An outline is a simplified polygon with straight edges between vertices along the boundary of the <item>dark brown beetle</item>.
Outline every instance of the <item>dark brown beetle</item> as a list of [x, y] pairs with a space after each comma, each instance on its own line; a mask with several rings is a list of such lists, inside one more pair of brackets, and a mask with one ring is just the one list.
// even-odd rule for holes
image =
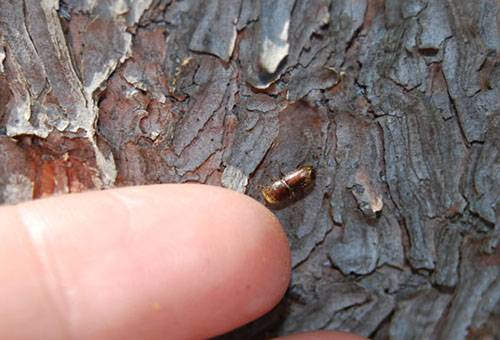
[[285, 175], [285, 176], [262, 189], [262, 194], [267, 204], [274, 207], [280, 207], [303, 196], [313, 186], [315, 179], [315, 171], [313, 167], [309, 165], [299, 167], [299, 168], [294, 171]]

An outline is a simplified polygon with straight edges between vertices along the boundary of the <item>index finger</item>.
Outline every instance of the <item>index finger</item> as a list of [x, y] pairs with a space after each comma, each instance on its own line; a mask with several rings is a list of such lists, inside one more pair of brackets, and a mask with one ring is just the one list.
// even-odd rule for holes
[[42, 200], [2, 209], [0, 213], [0, 302], [0, 338], [68, 338], [97, 339], [114, 338], [125, 339], [204, 338], [223, 333], [252, 320], [271, 309], [284, 294], [290, 277], [290, 254], [286, 238], [277, 219], [264, 207], [248, 197], [220, 188], [198, 185], [157, 185], [79, 194]]

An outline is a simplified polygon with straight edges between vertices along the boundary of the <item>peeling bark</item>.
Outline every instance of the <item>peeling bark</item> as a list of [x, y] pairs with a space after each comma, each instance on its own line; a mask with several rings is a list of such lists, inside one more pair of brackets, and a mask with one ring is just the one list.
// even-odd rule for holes
[[8, 204], [51, 195], [116, 186], [193, 181], [224, 186], [261, 200], [260, 187], [301, 165], [312, 164], [318, 172], [315, 187], [305, 198], [276, 212], [288, 235], [293, 254], [293, 277], [288, 293], [279, 306], [263, 318], [220, 338], [262, 338], [313, 329], [340, 329], [379, 339], [457, 339], [499, 337], [500, 263], [499, 259], [500, 129], [499, 3], [494, 0], [348, 0], [260, 1], [82, 0], [1, 0], [0, 5], [0, 121], [0, 202]]

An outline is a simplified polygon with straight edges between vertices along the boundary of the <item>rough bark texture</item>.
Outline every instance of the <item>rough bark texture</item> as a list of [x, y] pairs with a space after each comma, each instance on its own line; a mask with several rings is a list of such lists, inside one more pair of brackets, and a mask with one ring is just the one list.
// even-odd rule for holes
[[228, 338], [256, 338], [314, 329], [348, 330], [377, 339], [483, 339], [500, 335], [500, 225], [499, 221], [500, 169], [500, 6], [497, 0], [301, 0], [294, 1], [252, 0], [175, 1], [161, 0], [0, 0], [0, 201], [10, 203], [62, 193], [127, 185], [193, 181], [228, 187], [259, 199], [259, 187], [302, 164], [314, 164], [318, 173], [315, 188], [307, 197], [276, 213], [287, 231], [293, 253], [293, 276], [289, 292], [281, 304], [267, 316], [224, 337]]

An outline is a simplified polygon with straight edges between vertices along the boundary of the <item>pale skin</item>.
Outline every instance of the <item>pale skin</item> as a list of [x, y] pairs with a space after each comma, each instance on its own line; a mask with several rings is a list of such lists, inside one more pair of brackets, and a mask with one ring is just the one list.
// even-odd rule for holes
[[[284, 295], [290, 280], [290, 251], [285, 234], [277, 218], [261, 204], [246, 196], [220, 188], [191, 184], [185, 185], [156, 185], [68, 195], [0, 208], [0, 339], [203, 339], [227, 332], [259, 317], [274, 307]], [[347, 340], [364, 339], [355, 335], [335, 332], [320, 332], [295, 335], [287, 339], [328, 339]]]

